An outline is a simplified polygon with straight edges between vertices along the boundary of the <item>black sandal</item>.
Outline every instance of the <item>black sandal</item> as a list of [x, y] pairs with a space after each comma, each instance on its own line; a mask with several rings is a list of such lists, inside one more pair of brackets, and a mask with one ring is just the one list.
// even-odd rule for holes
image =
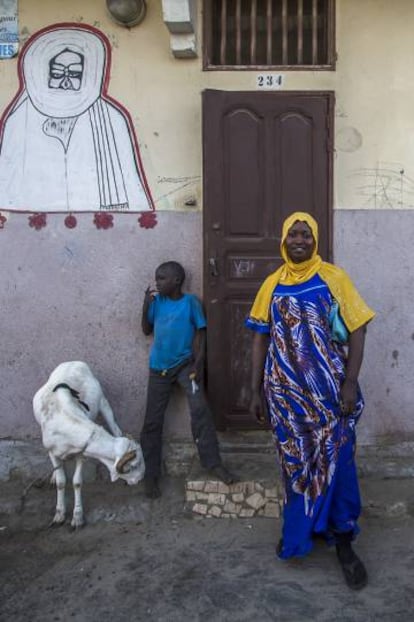
[[350, 589], [359, 590], [365, 587], [368, 582], [368, 577], [366, 569], [363, 563], [356, 554], [352, 550], [352, 557], [346, 561], [342, 560], [339, 555], [338, 558], [347, 584]]

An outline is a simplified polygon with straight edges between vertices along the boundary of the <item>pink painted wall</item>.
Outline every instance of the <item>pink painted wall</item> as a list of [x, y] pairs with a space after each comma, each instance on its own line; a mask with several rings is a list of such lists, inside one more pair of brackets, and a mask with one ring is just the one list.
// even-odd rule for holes
[[[148, 353], [151, 339], [143, 336], [140, 327], [140, 314], [144, 289], [152, 279], [155, 267], [164, 260], [175, 259], [183, 263], [188, 273], [186, 288], [200, 295], [202, 274], [202, 217], [200, 212], [157, 212], [158, 224], [154, 229], [142, 229], [137, 223], [137, 215], [114, 214], [114, 228], [99, 231], [92, 223], [93, 214], [77, 214], [78, 226], [71, 230], [64, 227], [64, 215], [47, 215], [47, 227], [38, 231], [28, 227], [28, 214], [9, 214], [4, 229], [0, 229], [1, 266], [0, 275], [0, 303], [2, 323], [0, 365], [0, 438], [26, 439], [41, 437], [30, 406], [33, 395], [56, 365], [64, 360], [83, 359], [90, 364], [101, 381], [122, 428], [138, 436], [144, 416]], [[366, 408], [359, 425], [359, 440], [364, 444], [410, 441], [414, 439], [414, 419], [412, 415], [412, 365], [414, 346], [414, 331], [411, 296], [414, 274], [409, 252], [414, 224], [414, 210], [340, 210], [335, 213], [334, 242], [335, 262], [346, 269], [367, 301], [378, 313], [368, 331], [365, 358], [361, 374], [361, 382], [366, 400]], [[167, 414], [166, 435], [189, 436], [189, 423], [184, 399], [175, 397]]]
[[[114, 214], [114, 228], [99, 231], [92, 223], [93, 214], [77, 214], [78, 226], [71, 230], [64, 227], [64, 215], [47, 215], [47, 227], [38, 231], [28, 227], [28, 214], [8, 214], [8, 221], [0, 233], [1, 257], [0, 283], [2, 319], [0, 394], [0, 438], [32, 438], [40, 435], [32, 414], [31, 400], [36, 390], [43, 384], [54, 367], [64, 360], [84, 360], [89, 363], [102, 383], [122, 428], [136, 435], [141, 427], [144, 413], [148, 352], [151, 340], [143, 335], [140, 327], [141, 307], [144, 290], [152, 279], [155, 267], [165, 260], [173, 259], [182, 262], [187, 272], [185, 288], [200, 295], [202, 251], [200, 213], [157, 213], [158, 225], [152, 229], [142, 229], [137, 222], [138, 215]], [[174, 400], [168, 414], [166, 432], [188, 433], [188, 423], [183, 402]]]

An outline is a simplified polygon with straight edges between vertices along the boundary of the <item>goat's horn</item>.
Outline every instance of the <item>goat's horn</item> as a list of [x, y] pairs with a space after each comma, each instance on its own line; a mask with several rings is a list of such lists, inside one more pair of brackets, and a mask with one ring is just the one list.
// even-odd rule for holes
[[134, 450], [130, 450], [123, 455], [118, 462], [116, 466], [116, 469], [118, 473], [123, 474], [124, 472], [124, 467], [125, 465], [136, 457], [136, 451]]

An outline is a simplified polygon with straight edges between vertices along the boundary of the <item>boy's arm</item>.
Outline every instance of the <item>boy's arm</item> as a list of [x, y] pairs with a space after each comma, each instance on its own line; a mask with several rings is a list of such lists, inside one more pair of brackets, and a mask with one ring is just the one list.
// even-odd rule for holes
[[150, 323], [148, 319], [148, 312], [149, 308], [154, 296], [154, 293], [149, 286], [145, 292], [142, 310], [141, 324], [142, 330], [145, 335], [150, 335], [153, 331], [153, 324]]
[[192, 373], [195, 373], [195, 382], [200, 382], [202, 378], [204, 366], [204, 362], [206, 347], [206, 328], [201, 328], [196, 330], [193, 342], [193, 352], [194, 360]]

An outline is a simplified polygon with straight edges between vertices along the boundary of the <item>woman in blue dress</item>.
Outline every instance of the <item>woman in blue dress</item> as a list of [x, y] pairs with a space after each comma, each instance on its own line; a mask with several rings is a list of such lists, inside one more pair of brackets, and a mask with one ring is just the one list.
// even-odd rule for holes
[[352, 589], [360, 589], [368, 583], [366, 569], [352, 548], [351, 542], [359, 531], [357, 522], [361, 507], [354, 455], [355, 447], [355, 427], [365, 404], [357, 382], [363, 356], [366, 325], [374, 316], [374, 312], [365, 304], [348, 276], [342, 269], [323, 261], [318, 254], [318, 225], [308, 213], [295, 212], [284, 222], [281, 241], [281, 254], [285, 263], [265, 280], [257, 295], [246, 325], [255, 331], [252, 354], [252, 390], [251, 411], [263, 422], [261, 391], [263, 385], [271, 424], [279, 457], [285, 489], [282, 537], [277, 548], [277, 555], [282, 559], [306, 555], [312, 548], [313, 537], [319, 535], [336, 544], [337, 555], [347, 583]]

